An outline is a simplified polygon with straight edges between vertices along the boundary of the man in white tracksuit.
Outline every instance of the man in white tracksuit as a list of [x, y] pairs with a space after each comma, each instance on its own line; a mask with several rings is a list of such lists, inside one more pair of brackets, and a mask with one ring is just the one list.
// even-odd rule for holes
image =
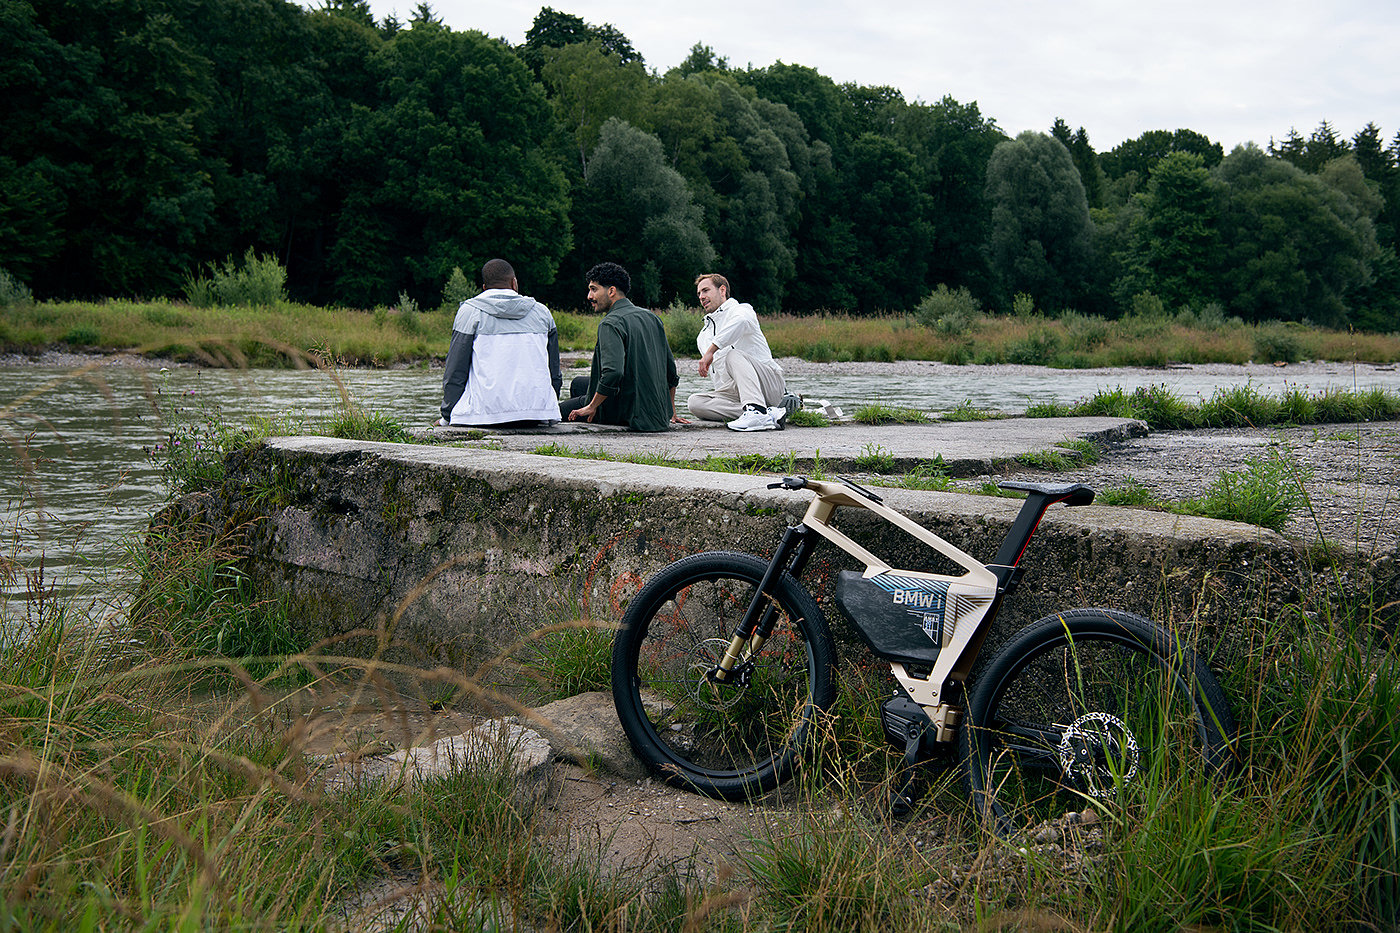
[[782, 429], [787, 412], [783, 405], [785, 385], [781, 368], [774, 360], [751, 305], [740, 303], [729, 296], [729, 283], [722, 275], [704, 274], [696, 278], [697, 296], [706, 316], [696, 344], [701, 353], [699, 376], [711, 375], [713, 386], [710, 391], [691, 395], [687, 403], [691, 414], [703, 420], [726, 421], [729, 428], [738, 431], [754, 431]]
[[556, 422], [560, 418], [558, 403], [561, 375], [557, 328], [549, 310], [535, 299], [518, 294], [518, 281], [509, 262], [492, 258], [482, 269], [483, 292], [458, 306], [443, 380], [442, 425], [494, 425], [522, 421]]

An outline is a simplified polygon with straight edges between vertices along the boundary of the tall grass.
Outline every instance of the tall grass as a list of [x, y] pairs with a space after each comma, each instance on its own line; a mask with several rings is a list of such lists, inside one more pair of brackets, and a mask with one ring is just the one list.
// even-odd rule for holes
[[1182, 429], [1347, 423], [1374, 420], [1388, 420], [1400, 417], [1400, 394], [1376, 386], [1362, 391], [1331, 387], [1312, 394], [1293, 386], [1276, 396], [1265, 394], [1252, 384], [1219, 388], [1203, 403], [1188, 402], [1161, 384], [1129, 390], [1119, 387], [1097, 391], [1094, 396], [1070, 404], [1038, 403], [1027, 408], [1026, 417], [1102, 416], [1140, 419], [1159, 429]]
[[[924, 769], [923, 794], [908, 821], [889, 820], [887, 797], [899, 778], [899, 751], [886, 745], [877, 712], [890, 684], [878, 663], [843, 666], [841, 692], [813, 753], [778, 803], [761, 804], [752, 831], [733, 829], [737, 859], [710, 876], [669, 862], [630, 872], [613, 868], [600, 847], [550, 835], [544, 821], [549, 795], [503, 766], [463, 771], [410, 786], [370, 782], [328, 791], [303, 753], [307, 730], [294, 701], [331, 687], [329, 670], [371, 696], [386, 688], [372, 667], [420, 685], [450, 683], [465, 694], [480, 688], [459, 672], [408, 668], [317, 653], [287, 654], [258, 678], [234, 657], [206, 660], [211, 630], [195, 623], [134, 629], [140, 640], [116, 650], [107, 631], [72, 612], [55, 612], [0, 637], [0, 845], [0, 923], [17, 928], [153, 927], [360, 928], [373, 915], [356, 896], [369, 881], [410, 877], [414, 922], [450, 928], [621, 930], [928, 930], [977, 924], [996, 929], [1393, 929], [1400, 903], [1400, 656], [1378, 605], [1337, 605], [1323, 596], [1280, 620], [1240, 617], [1230, 624], [1249, 649], [1226, 654], [1221, 675], [1241, 726], [1236, 774], [1222, 781], [1167, 753], [1121, 801], [1102, 805], [1098, 828], [1011, 846], [983, 835], [968, 813], [958, 773], [944, 762]], [[534, 670], [564, 693], [598, 687], [605, 647], [574, 636], [576, 659]], [[249, 595], [233, 586], [226, 607], [195, 609], [190, 622], [211, 621]], [[212, 696], [194, 691], [216, 668], [236, 675]], [[554, 632], [583, 632], [564, 622]]]
[[[763, 326], [775, 356], [793, 356], [817, 362], [928, 360], [959, 364], [1021, 363], [1066, 368], [1162, 365], [1169, 362], [1204, 363], [1270, 362], [1280, 358], [1383, 363], [1400, 361], [1400, 334], [1355, 333], [1291, 326], [1218, 321], [1207, 313], [1111, 320], [1069, 312], [1056, 319], [1033, 314], [986, 315], [961, 293], [936, 294], [917, 312], [856, 317], [841, 313], [763, 314]], [[78, 349], [123, 350], [209, 365], [296, 366], [306, 355], [322, 351], [356, 366], [393, 365], [446, 357], [455, 307], [450, 302], [434, 311], [410, 311], [406, 305], [365, 309], [327, 308], [291, 303], [248, 286], [259, 297], [242, 300], [232, 288], [230, 303], [218, 303], [211, 278], [195, 303], [160, 301], [49, 302], [15, 301], [0, 324], [0, 351], [33, 351], [62, 344]], [[678, 305], [660, 312], [675, 355], [698, 357], [695, 341], [703, 317], [698, 310]], [[598, 316], [565, 311], [554, 312], [563, 350], [591, 350], [596, 340]], [[240, 273], [225, 269], [231, 283]]]

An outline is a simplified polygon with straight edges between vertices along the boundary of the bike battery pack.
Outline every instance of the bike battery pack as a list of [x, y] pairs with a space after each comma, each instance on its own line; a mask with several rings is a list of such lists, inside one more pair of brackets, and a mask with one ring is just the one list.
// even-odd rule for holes
[[945, 622], [949, 584], [942, 581], [890, 573], [880, 573], [868, 578], [854, 571], [843, 571], [838, 574], [835, 597], [837, 603], [850, 619], [864, 641], [877, 656], [889, 660], [921, 665], [933, 665], [945, 640]]

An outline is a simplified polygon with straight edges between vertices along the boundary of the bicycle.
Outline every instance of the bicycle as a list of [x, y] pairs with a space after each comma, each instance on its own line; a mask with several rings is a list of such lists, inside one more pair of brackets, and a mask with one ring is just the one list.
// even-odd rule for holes
[[[1003, 482], [1000, 487], [1027, 494], [992, 563], [982, 563], [884, 503], [882, 498], [843, 476], [836, 484], [798, 476], [768, 486], [816, 494], [800, 523], [788, 529], [770, 560], [727, 550], [685, 556], [659, 572], [631, 599], [614, 642], [611, 672], [613, 699], [624, 730], [636, 754], [670, 785], [725, 799], [757, 798], [779, 786], [811, 743], [819, 719], [835, 700], [833, 640], [822, 610], [799, 581], [817, 544], [826, 539], [865, 566], [838, 573], [834, 598], [869, 651], [889, 662], [898, 688], [881, 709], [885, 737], [905, 749], [904, 804], [914, 766], [938, 749], [959, 750], [974, 811], [1003, 836], [1055, 807], [1115, 796], [1152, 766], [1176, 754], [1218, 773], [1229, 768], [1234, 724], [1226, 698], [1205, 664], [1170, 632], [1147, 619], [1121, 610], [1085, 608], [1055, 613], [1021, 630], [993, 657], [964, 701], [964, 685], [999, 609], [1022, 582], [1021, 559], [1049, 506], [1088, 506], [1096, 494], [1088, 485]], [[861, 509], [877, 516], [953, 561], [961, 576], [894, 568], [831, 525], [837, 508]]]

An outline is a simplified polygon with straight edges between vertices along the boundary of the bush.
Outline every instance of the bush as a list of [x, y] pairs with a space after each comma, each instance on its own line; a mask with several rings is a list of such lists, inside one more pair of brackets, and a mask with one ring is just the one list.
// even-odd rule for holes
[[391, 442], [407, 442], [411, 437], [396, 417], [367, 409], [353, 402], [348, 404], [341, 404], [336, 414], [327, 421], [325, 429], [330, 436], [343, 439]]
[[97, 328], [87, 324], [81, 324], [72, 328], [61, 337], [62, 342], [72, 347], [94, 346], [98, 344], [101, 338]]
[[9, 307], [14, 305], [31, 303], [33, 299], [30, 289], [4, 269], [0, 267], [0, 307]]
[[676, 302], [663, 312], [658, 312], [664, 324], [669, 345], [674, 355], [680, 357], [694, 358], [699, 356], [696, 341], [705, 321], [701, 311]]
[[1059, 337], [1047, 327], [1037, 327], [1024, 339], [1011, 343], [1006, 349], [1006, 359], [1008, 363], [1027, 365], [1049, 365], [1053, 362], [1060, 348]]
[[193, 390], [180, 394], [173, 393], [164, 378], [156, 391], [163, 408], [162, 416], [166, 423], [166, 440], [144, 451], [146, 458], [157, 468], [171, 498], [195, 491], [218, 487], [225, 478], [225, 455], [232, 450], [252, 447], [269, 436], [301, 433], [301, 426], [296, 416], [284, 415], [274, 419], [263, 417], [254, 418], [245, 426], [236, 426], [225, 421], [219, 404]]
[[473, 284], [459, 267], [454, 267], [444, 288], [443, 297], [443, 304], [446, 309], [454, 310], [459, 307], [461, 303], [476, 294], [476, 290]]
[[1059, 319], [1065, 330], [1069, 344], [1081, 350], [1091, 350], [1106, 344], [1112, 335], [1112, 323], [1100, 317], [1086, 315], [1072, 310], [1061, 315]]
[[251, 247], [245, 254], [240, 268], [231, 255], [221, 263], [210, 264], [208, 276], [196, 278], [187, 276], [184, 291], [186, 299], [195, 307], [228, 306], [270, 306], [286, 300], [286, 270], [274, 256], [258, 257]]
[[919, 324], [932, 329], [939, 334], [959, 336], [974, 330], [983, 319], [980, 303], [965, 286], [953, 291], [941, 284], [916, 307], [915, 318]]
[[1289, 363], [1301, 361], [1303, 355], [1301, 342], [1296, 334], [1292, 333], [1286, 326], [1276, 326], [1260, 327], [1254, 338], [1255, 362], [1273, 363], [1280, 362]]
[[1167, 316], [1165, 305], [1160, 298], [1150, 291], [1144, 291], [1133, 296], [1129, 313], [1130, 316], [1137, 318], [1156, 321], [1165, 320]]

